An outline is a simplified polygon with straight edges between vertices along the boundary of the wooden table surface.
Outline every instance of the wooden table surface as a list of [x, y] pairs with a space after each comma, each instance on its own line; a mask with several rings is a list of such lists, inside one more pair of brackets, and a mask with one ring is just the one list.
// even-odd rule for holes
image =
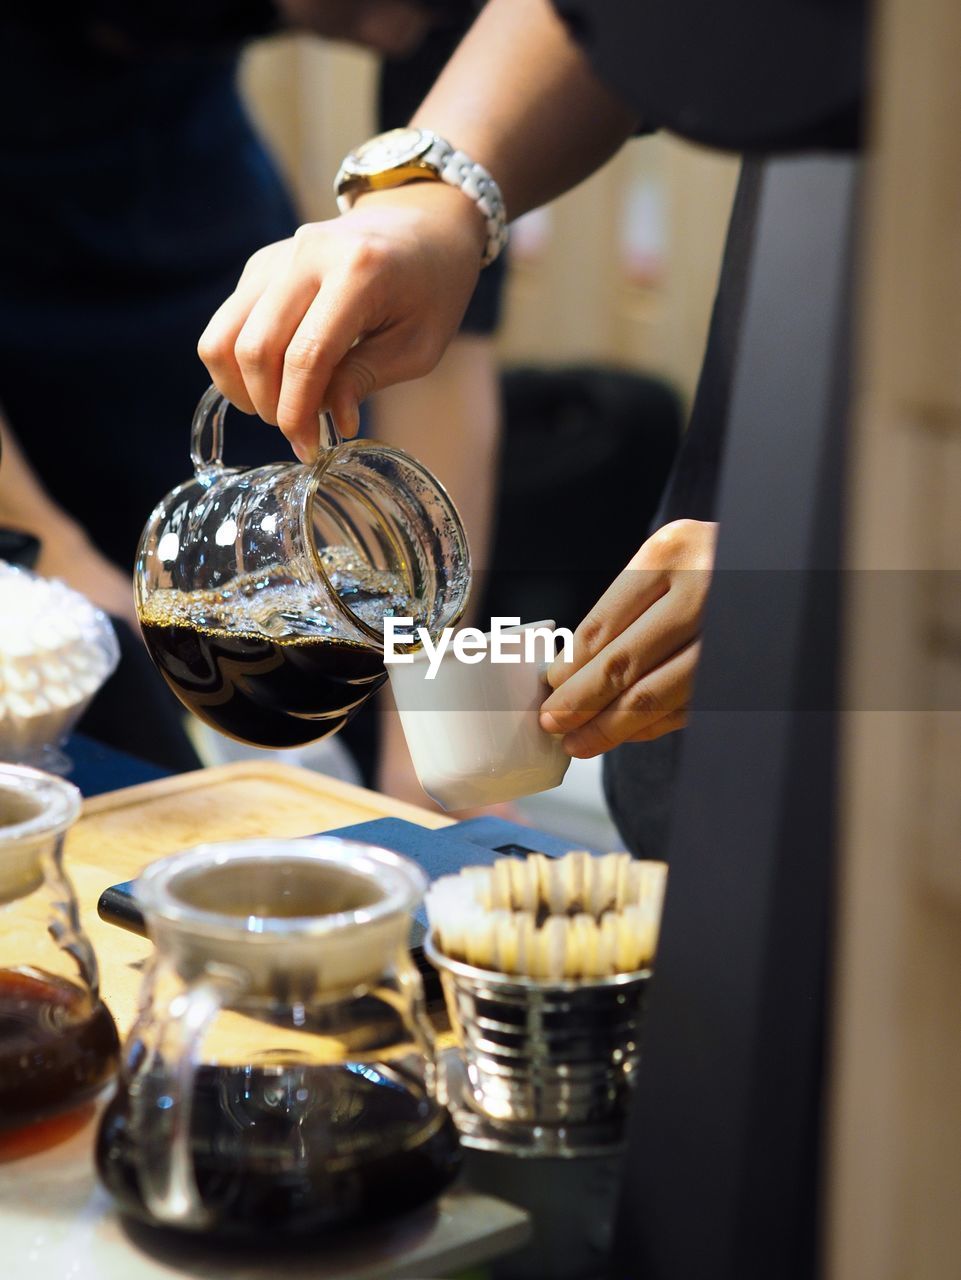
[[[83, 923], [99, 956], [102, 992], [122, 1032], [130, 1028], [149, 942], [99, 920], [96, 901], [108, 885], [133, 878], [151, 860], [198, 843], [258, 836], [297, 836], [393, 815], [433, 828], [449, 824], [445, 816], [301, 769], [272, 763], [245, 762], [190, 773], [102, 795], [85, 802], [81, 818], [66, 839], [66, 866], [77, 892]], [[110, 1199], [96, 1183], [91, 1156], [94, 1130], [92, 1118], [73, 1136], [47, 1151], [15, 1158], [0, 1151], [0, 1237], [3, 1241], [3, 1280], [165, 1280], [185, 1276], [237, 1280], [274, 1280], [278, 1259], [256, 1252], [221, 1260], [196, 1240], [150, 1248], [128, 1235], [112, 1211]], [[435, 1207], [335, 1248], [321, 1245], [282, 1264], [290, 1280], [398, 1280], [404, 1276], [444, 1276], [523, 1243], [529, 1231], [527, 1214], [502, 1201], [461, 1187], [442, 1196]], [[15, 962], [27, 955], [20, 932], [46, 926], [21, 912], [0, 930], [0, 964]]]

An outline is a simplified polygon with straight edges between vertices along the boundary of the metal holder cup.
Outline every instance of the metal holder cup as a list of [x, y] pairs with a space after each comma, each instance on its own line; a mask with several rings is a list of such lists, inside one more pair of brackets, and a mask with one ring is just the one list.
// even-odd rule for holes
[[430, 936], [423, 945], [430, 960], [440, 973], [449, 1016], [459, 1041], [459, 1052], [445, 1056], [448, 1102], [465, 1145], [520, 1154], [566, 1156], [611, 1152], [623, 1144], [626, 1115], [636, 1071], [649, 970], [596, 979], [552, 982], [521, 976], [499, 975], [443, 956]]

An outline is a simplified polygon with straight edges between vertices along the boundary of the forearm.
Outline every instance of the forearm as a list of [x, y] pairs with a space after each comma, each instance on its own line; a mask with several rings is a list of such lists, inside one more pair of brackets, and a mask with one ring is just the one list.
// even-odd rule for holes
[[0, 417], [0, 439], [2, 446], [0, 457], [0, 523], [35, 534], [41, 538], [53, 532], [63, 534], [74, 527], [74, 523], [54, 502], [44, 488], [26, 458], [9, 424]]
[[500, 185], [511, 220], [574, 186], [603, 164], [634, 131], [637, 122], [628, 109], [595, 77], [589, 63], [548, 0], [490, 0], [415, 115], [412, 124], [431, 129], [487, 167]]
[[61, 579], [110, 614], [135, 626], [136, 618], [129, 576], [107, 560], [90, 542], [83, 526], [54, 502], [33, 470], [8, 424], [0, 418], [2, 453], [0, 457], [0, 523], [35, 535], [41, 542], [41, 554], [35, 570], [43, 576]]

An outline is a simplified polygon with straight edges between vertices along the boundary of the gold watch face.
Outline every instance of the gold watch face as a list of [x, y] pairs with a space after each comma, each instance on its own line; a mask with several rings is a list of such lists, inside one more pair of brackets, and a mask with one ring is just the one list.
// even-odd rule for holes
[[390, 170], [410, 163], [425, 153], [431, 146], [432, 138], [428, 132], [414, 128], [399, 128], [375, 136], [360, 146], [349, 157], [348, 166], [351, 171], [359, 175], [370, 175]]

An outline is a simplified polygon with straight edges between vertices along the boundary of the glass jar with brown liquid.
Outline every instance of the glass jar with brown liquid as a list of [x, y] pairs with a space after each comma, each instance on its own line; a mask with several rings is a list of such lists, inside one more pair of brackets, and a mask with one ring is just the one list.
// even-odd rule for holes
[[279, 464], [247, 470], [224, 466], [222, 450], [226, 403], [212, 387], [197, 406], [192, 433], [194, 476], [166, 497], [153, 512], [141, 540], [135, 572], [136, 607], [147, 648], [168, 685], [189, 710], [226, 735], [264, 747], [291, 747], [319, 739], [341, 728], [387, 678], [382, 658], [385, 616], [409, 617], [433, 635], [461, 618], [471, 582], [469, 555], [462, 521], [443, 487], [419, 462], [403, 452], [365, 440], [341, 441], [329, 416], [321, 417], [322, 444], [314, 466]]
[[410, 912], [427, 887], [420, 868], [395, 854], [351, 842], [321, 837], [301, 840], [259, 840], [202, 846], [149, 866], [136, 887], [155, 948], [137, 1019], [126, 1044], [120, 1086], [101, 1123], [97, 1155], [99, 1173], [124, 1213], [153, 1226], [229, 1239], [311, 1236], [388, 1217], [427, 1202], [449, 1183], [458, 1169], [458, 1139], [449, 1114], [434, 1097], [432, 1047], [420, 981], [406, 948]]
[[63, 867], [63, 840], [81, 807], [78, 788], [58, 778], [23, 766], [0, 765], [0, 1139], [87, 1105], [116, 1072], [120, 1045], [113, 1019], [99, 997], [98, 969], [93, 949], [80, 924], [75, 893]]

